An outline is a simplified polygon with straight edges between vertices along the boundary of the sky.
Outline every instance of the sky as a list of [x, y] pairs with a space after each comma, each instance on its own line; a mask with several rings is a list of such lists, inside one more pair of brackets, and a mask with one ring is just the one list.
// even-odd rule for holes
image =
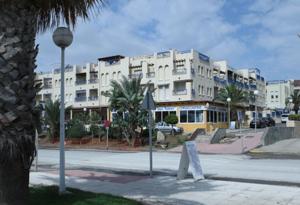
[[[214, 60], [227, 60], [233, 68], [259, 68], [267, 80], [300, 79], [300, 39], [297, 35], [300, 31], [300, 0], [165, 0], [107, 0], [106, 6], [97, 13], [93, 12], [89, 21], [79, 21], [73, 32], [74, 40], [72, 44], [66, 51], [66, 64], [76, 64], [83, 65], [88, 62], [96, 63], [98, 58], [118, 54], [128, 56], [150, 54], [170, 49], [187, 50], [193, 48], [209, 56]], [[52, 29], [44, 33], [38, 35], [37, 40], [40, 49], [37, 58], [38, 71], [47, 71], [59, 67], [60, 57], [60, 51], [52, 41]]]

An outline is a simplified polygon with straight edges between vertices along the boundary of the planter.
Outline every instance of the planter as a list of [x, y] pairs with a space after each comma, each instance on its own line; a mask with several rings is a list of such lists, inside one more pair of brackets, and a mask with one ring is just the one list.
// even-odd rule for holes
[[300, 127], [300, 121], [288, 120], [286, 124], [287, 127]]
[[287, 127], [294, 127], [294, 136], [298, 138], [300, 138], [300, 121], [298, 121], [288, 120], [286, 124]]

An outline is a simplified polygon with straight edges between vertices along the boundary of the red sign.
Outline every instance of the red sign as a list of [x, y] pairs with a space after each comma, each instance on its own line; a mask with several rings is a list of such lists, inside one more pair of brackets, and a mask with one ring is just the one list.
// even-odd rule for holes
[[106, 128], [110, 127], [111, 122], [108, 120], [104, 120], [104, 127]]

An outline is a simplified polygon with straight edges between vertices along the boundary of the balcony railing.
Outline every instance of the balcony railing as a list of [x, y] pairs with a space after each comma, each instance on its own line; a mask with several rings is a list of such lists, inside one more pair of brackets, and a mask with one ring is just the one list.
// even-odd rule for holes
[[185, 74], [187, 73], [187, 69], [185, 68], [175, 68], [177, 69], [173, 69], [172, 71], [174, 75]]
[[52, 85], [45, 85], [44, 84], [43, 89], [51, 89], [52, 87]]
[[98, 100], [98, 96], [89, 96], [89, 101], [97, 101]]
[[79, 97], [75, 97], [75, 102], [83, 102], [87, 100], [87, 97], [85, 96], [81, 96]]
[[97, 79], [90, 79], [89, 82], [90, 84], [94, 84], [99, 82], [99, 80]]
[[186, 89], [184, 90], [173, 90], [173, 94], [176, 95], [187, 95], [187, 90]]
[[85, 80], [76, 80], [75, 84], [78, 85], [82, 85], [87, 83], [87, 81]]
[[135, 73], [133, 74], [129, 74], [128, 76], [130, 79], [137, 78], [141, 77], [142, 79], [143, 75], [142, 73]]
[[250, 84], [250, 89], [255, 89], [253, 90], [257, 89], [257, 86], [252, 84]]
[[146, 72], [146, 76], [147, 78], [151, 78], [155, 77], [155, 72], [148, 72], [147, 74]]

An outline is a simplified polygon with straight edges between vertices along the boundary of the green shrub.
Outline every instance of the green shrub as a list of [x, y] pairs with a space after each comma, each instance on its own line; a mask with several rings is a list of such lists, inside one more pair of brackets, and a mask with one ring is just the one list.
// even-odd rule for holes
[[292, 114], [288, 116], [288, 119], [291, 120], [296, 121], [300, 121], [300, 115], [298, 114]]
[[84, 126], [82, 122], [75, 120], [73, 121], [72, 121], [68, 127], [67, 134], [68, 137], [73, 138], [81, 138], [85, 136], [86, 135], [86, 131]]
[[165, 117], [165, 122], [169, 124], [174, 125], [178, 123], [178, 118], [175, 114], [171, 114]]

